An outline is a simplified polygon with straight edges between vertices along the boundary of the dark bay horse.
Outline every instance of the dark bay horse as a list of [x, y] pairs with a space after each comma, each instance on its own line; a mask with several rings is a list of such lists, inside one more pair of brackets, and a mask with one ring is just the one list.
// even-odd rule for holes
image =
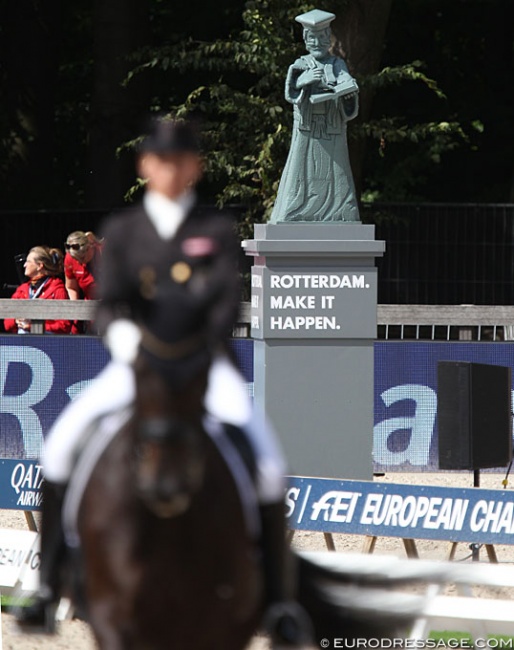
[[255, 541], [250, 537], [232, 477], [211, 439], [202, 427], [202, 403], [206, 382], [206, 367], [184, 386], [172, 388], [146, 364], [140, 361], [136, 370], [138, 393], [134, 414], [111, 443], [96, 466], [82, 500], [79, 515], [79, 532], [85, 569], [84, 588], [88, 618], [101, 650], [130, 650], [184, 648], [237, 650], [244, 647], [259, 622], [262, 587]]
[[[95, 467], [83, 496], [78, 517], [83, 573], [82, 594], [86, 603], [86, 614], [100, 650], [242, 650], [260, 624], [264, 607], [262, 573], [256, 541], [250, 532], [235, 481], [211, 436], [206, 434], [203, 402], [208, 370], [204, 365], [186, 383], [174, 386], [140, 356], [135, 368], [137, 395], [133, 413], [109, 444]], [[299, 600], [312, 618], [316, 638], [335, 636], [390, 636], [393, 629], [389, 621], [355, 621], [347, 611], [334, 605], [325, 586], [334, 577], [301, 559], [298, 566]]]

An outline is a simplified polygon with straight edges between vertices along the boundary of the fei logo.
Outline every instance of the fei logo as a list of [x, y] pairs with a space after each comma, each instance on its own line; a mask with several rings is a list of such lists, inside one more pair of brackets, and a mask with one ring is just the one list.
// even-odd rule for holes
[[351, 522], [354, 514], [358, 499], [362, 496], [362, 493], [345, 491], [329, 491], [322, 495], [312, 506], [311, 520], [316, 521], [321, 514], [324, 521], [343, 523], [347, 523]]

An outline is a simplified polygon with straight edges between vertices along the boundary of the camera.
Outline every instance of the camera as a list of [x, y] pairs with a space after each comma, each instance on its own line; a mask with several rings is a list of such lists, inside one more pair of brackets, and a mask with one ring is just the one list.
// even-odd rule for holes
[[20, 254], [15, 254], [14, 259], [15, 265], [18, 278], [20, 285], [26, 281], [24, 270], [24, 264], [26, 260], [26, 254]]

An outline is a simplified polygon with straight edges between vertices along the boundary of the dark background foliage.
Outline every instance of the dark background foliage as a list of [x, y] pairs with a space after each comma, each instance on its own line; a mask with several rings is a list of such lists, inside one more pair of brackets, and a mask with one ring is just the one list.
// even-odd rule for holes
[[[159, 0], [19, 0], [1, 5], [0, 28], [0, 209], [98, 208], [104, 211], [121, 204], [134, 181], [133, 153], [122, 144], [136, 137], [148, 110], [192, 111], [203, 116], [209, 150], [208, 175], [201, 189], [206, 199], [244, 204], [249, 220], [260, 219], [271, 205], [287, 150], [292, 112], [282, 97], [285, 70], [303, 48], [294, 15], [314, 6], [291, 0], [233, 0], [174, 2]], [[509, 0], [327, 0], [317, 7], [336, 12], [334, 50], [343, 54], [361, 86], [361, 114], [350, 131], [352, 162], [361, 196], [367, 200], [491, 202], [514, 202], [514, 3]]]

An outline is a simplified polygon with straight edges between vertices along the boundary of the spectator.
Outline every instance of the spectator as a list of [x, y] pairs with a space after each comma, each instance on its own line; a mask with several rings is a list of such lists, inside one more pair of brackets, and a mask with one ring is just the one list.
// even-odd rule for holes
[[101, 240], [92, 232], [75, 231], [69, 234], [65, 245], [66, 253], [64, 261], [64, 266], [66, 287], [70, 300], [84, 299], [89, 300], [94, 299], [95, 287], [95, 280], [92, 269], [94, 265], [95, 259], [99, 254], [101, 249]]
[[[96, 286], [93, 271], [96, 259], [100, 254], [102, 242], [93, 232], [74, 231], [68, 235], [65, 245], [66, 253], [64, 261], [65, 283], [70, 300], [76, 300], [81, 299], [90, 300], [95, 297]], [[90, 329], [90, 323], [82, 321], [72, 321], [72, 334], [84, 334]]]
[[[63, 255], [61, 251], [55, 248], [50, 248], [46, 246], [36, 246], [29, 251], [24, 266], [25, 275], [29, 280], [18, 287], [12, 297], [14, 299], [69, 299], [64, 283], [61, 278], [63, 271]], [[31, 331], [31, 321], [27, 319], [4, 319], [4, 325], [6, 332], [14, 332], [25, 334]], [[45, 325], [45, 332], [56, 334], [68, 334], [71, 329], [71, 322], [67, 320], [46, 320]]]

